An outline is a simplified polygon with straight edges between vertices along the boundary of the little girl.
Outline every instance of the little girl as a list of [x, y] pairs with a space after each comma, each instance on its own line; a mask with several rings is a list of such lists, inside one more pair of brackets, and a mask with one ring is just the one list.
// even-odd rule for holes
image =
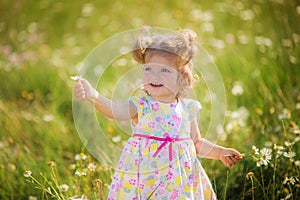
[[108, 200], [120, 199], [132, 200], [143, 199], [160, 199], [164, 200], [175, 199], [217, 199], [210, 182], [196, 155], [197, 154], [203, 157], [221, 160], [227, 167], [234, 166], [242, 157], [238, 151], [213, 144], [200, 136], [197, 120], [197, 114], [201, 107], [199, 102], [191, 99], [185, 98], [191, 89], [194, 82], [192, 71], [193, 66], [192, 60], [196, 53], [195, 32], [186, 29], [179, 33], [171, 35], [161, 34], [150, 36], [142, 36], [136, 41], [133, 52], [134, 59], [143, 65], [143, 80], [145, 95], [130, 97], [126, 103], [115, 103], [98, 93], [87, 80], [80, 78], [75, 85], [75, 96], [82, 101], [87, 100], [92, 102], [99, 111], [108, 117], [120, 120], [131, 120], [132, 135], [126, 143], [111, 183]]

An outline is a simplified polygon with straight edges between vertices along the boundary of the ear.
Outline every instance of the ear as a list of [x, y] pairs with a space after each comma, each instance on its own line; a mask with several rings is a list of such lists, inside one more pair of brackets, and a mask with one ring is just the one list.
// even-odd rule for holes
[[182, 74], [179, 76], [178, 82], [180, 86], [184, 86], [188, 84], [188, 80], [187, 82], [188, 78], [188, 74], [186, 72]]

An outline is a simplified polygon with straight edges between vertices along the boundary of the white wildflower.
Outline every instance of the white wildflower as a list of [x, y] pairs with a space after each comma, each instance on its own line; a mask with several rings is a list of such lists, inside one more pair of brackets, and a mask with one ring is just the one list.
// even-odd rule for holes
[[44, 114], [43, 119], [45, 122], [50, 122], [54, 120], [54, 115], [50, 114], [46, 115], [45, 116]]
[[81, 154], [77, 154], [76, 153], [75, 158], [76, 161], [83, 160], [84, 160], [88, 157], [83, 153], [79, 153]]
[[281, 114], [279, 116], [278, 114], [278, 118], [279, 120], [286, 119], [290, 119], [291, 117], [291, 111], [289, 109], [285, 108], [286, 109], [283, 109]]
[[28, 200], [37, 200], [37, 197], [35, 196], [30, 196], [29, 195]]
[[218, 135], [220, 135], [224, 133], [224, 130], [223, 125], [219, 124], [216, 128], [216, 131]]
[[23, 175], [26, 177], [30, 177], [32, 173], [30, 170], [26, 170]]
[[69, 167], [69, 169], [73, 170], [76, 169], [76, 164], [70, 164]]
[[231, 133], [235, 131], [239, 128], [238, 126], [238, 122], [235, 120], [231, 120], [226, 126], [225, 128], [226, 132]]
[[293, 144], [288, 141], [285, 141], [284, 143], [287, 147], [291, 147], [292, 145]]
[[75, 155], [75, 160], [77, 161], [81, 159], [80, 155], [78, 154]]
[[296, 153], [294, 152], [284, 152], [283, 156], [284, 155], [286, 157], [291, 159], [296, 156]]
[[59, 186], [60, 191], [63, 192], [67, 192], [69, 188], [69, 186], [67, 184], [63, 184]]
[[254, 155], [259, 155], [259, 150], [254, 144], [252, 147], [252, 151]]
[[75, 175], [79, 176], [79, 177], [87, 175], [86, 174], [86, 172], [84, 171], [78, 171], [78, 169], [75, 173]]
[[82, 195], [81, 197], [75, 198], [71, 198], [71, 200], [88, 200], [88, 198], [86, 196]]
[[148, 48], [152, 43], [153, 41], [151, 37], [150, 36], [146, 36], [144, 37], [143, 38], [141, 44], [144, 49]]
[[293, 195], [293, 193], [288, 194], [285, 198], [286, 199], [290, 199]]
[[293, 194], [294, 193], [292, 193], [288, 194], [285, 198], [281, 198], [280, 200], [287, 200], [291, 198]]
[[[300, 136], [296, 136], [298, 137], [295, 137], [293, 142], [294, 144], [298, 142], [299, 140], [300, 142]], [[295, 131], [294, 130], [294, 132], [295, 132]]]
[[260, 158], [257, 160], [257, 167], [261, 167], [260, 166], [265, 164], [266, 165], [269, 163], [264, 164], [266, 163]]
[[80, 157], [83, 161], [84, 160], [88, 157], [83, 153], [80, 153]]
[[92, 172], [96, 172], [95, 171], [97, 167], [94, 163], [89, 163], [87, 168]]
[[294, 177], [292, 177], [288, 178], [290, 177], [285, 177], [284, 181], [283, 182], [284, 185], [288, 185], [286, 184], [290, 185], [288, 184], [294, 185], [298, 180], [298, 178]]
[[276, 152], [277, 150], [277, 157], [281, 156], [283, 153], [282, 151], [284, 148], [285, 147], [281, 146], [274, 144], [273, 148]]
[[122, 138], [120, 137], [122, 136], [116, 136], [112, 138], [112, 141], [116, 143], [120, 142]]
[[235, 82], [233, 87], [231, 91], [231, 92], [234, 96], [238, 96], [243, 94], [244, 91], [242, 86], [241, 83]]
[[299, 110], [300, 108], [300, 102], [297, 102], [296, 105], [296, 109]]
[[272, 154], [272, 150], [267, 148], [264, 148], [260, 150], [260, 152], [261, 156], [257, 162], [257, 166], [260, 167], [262, 165], [263, 165], [267, 166], [270, 161], [272, 157], [271, 152]]

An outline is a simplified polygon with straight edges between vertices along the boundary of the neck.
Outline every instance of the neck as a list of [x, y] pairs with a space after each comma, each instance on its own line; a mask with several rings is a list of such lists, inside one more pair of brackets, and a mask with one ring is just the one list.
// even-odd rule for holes
[[178, 102], [178, 98], [176, 96], [162, 97], [153, 96], [149, 95], [155, 100], [163, 103], [176, 103]]

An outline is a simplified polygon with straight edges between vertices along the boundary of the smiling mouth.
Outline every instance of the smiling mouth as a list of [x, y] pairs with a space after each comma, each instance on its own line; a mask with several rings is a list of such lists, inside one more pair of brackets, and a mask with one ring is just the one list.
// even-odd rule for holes
[[149, 84], [153, 87], [162, 87], [164, 85], [162, 84], [151, 83]]

